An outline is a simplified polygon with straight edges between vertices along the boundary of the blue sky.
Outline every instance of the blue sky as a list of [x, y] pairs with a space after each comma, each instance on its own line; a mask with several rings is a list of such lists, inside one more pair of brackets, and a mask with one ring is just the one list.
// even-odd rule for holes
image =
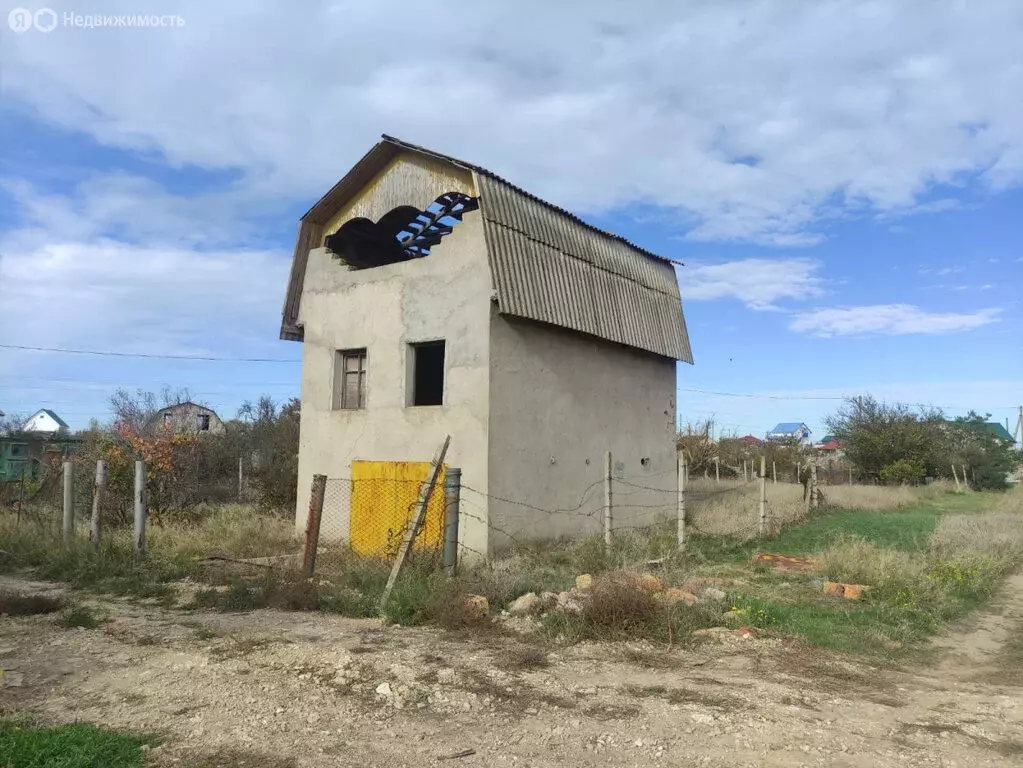
[[[385, 132], [465, 158], [656, 252], [685, 261], [678, 274], [696, 362], [679, 370], [681, 421], [715, 420], [717, 431], [762, 434], [778, 421], [805, 421], [821, 436], [823, 419], [847, 395], [869, 392], [885, 399], [942, 406], [953, 415], [974, 408], [1004, 422], [1023, 401], [1023, 113], [1020, 56], [1023, 10], [1010, 0], [962, 9], [944, 3], [921, 16], [911, 3], [815, 3], [657, 4], [623, 21], [615, 3], [589, 3], [586, 15], [543, 4], [465, 9], [415, 47], [383, 45], [390, 27], [370, 2], [291, 5], [173, 2], [149, 12], [181, 16], [183, 27], [0, 31], [0, 344], [170, 355], [299, 360], [302, 346], [276, 339], [297, 218]], [[231, 363], [59, 354], [0, 348], [0, 409], [15, 414], [50, 407], [76, 427], [108, 417], [107, 400], [114, 388], [185, 388], [226, 416], [264, 392], [280, 399], [299, 394], [296, 362]], [[100, 2], [89, 13], [144, 13], [137, 3]]]

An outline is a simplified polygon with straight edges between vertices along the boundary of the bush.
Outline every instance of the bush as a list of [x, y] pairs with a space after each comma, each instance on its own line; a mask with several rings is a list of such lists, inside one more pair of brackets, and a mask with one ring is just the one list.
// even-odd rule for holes
[[925, 470], [923, 462], [918, 460], [900, 459], [884, 466], [879, 473], [879, 480], [886, 485], [916, 485], [922, 483], [925, 476]]

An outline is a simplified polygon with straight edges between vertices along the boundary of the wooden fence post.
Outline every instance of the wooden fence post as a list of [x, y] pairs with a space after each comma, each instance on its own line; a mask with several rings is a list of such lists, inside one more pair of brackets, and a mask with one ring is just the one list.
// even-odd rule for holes
[[378, 605], [379, 611], [383, 614], [395, 584], [412, 548], [415, 539], [425, 518], [427, 507], [443, 465], [451, 439], [450, 435], [447, 435], [431, 464], [427, 479], [421, 485], [415, 513], [405, 534]]
[[685, 456], [679, 451], [678, 458], [678, 486], [677, 509], [677, 544], [680, 549], [684, 549], [686, 545], [687, 535], [686, 492], [687, 473], [687, 469]]
[[958, 476], [956, 472], [956, 468], [954, 463], [952, 463], [951, 466], [954, 479], [955, 483], [956, 490], [959, 491], [960, 489], [960, 484]]
[[714, 458], [715, 470], [715, 475], [716, 483], [720, 485], [720, 474], [719, 457], [715, 456]]
[[96, 461], [96, 467], [94, 483], [91, 524], [91, 540], [95, 547], [99, 545], [101, 537], [101, 514], [103, 498], [107, 483], [107, 462], [101, 459]]
[[766, 487], [766, 461], [765, 456], [761, 456], [760, 469], [760, 491], [759, 514], [759, 532], [762, 537], [768, 535], [770, 528], [768, 519]]
[[307, 578], [311, 577], [314, 571], [320, 530], [321, 519], [325, 496], [326, 482], [326, 475], [314, 474], [312, 480], [310, 498], [308, 511], [304, 553], [303, 554], [303, 575]]
[[813, 457], [811, 464], [811, 486], [810, 495], [813, 510], [817, 511], [819, 507], [818, 467], [816, 457]]
[[773, 484], [777, 484], [777, 479], [776, 462], [772, 460], [772, 480]]
[[133, 550], [136, 558], [142, 557], [146, 551], [147, 498], [146, 489], [146, 462], [140, 459], [135, 461], [134, 494], [134, 527]]
[[62, 537], [65, 544], [70, 544], [72, 540], [74, 532], [73, 481], [73, 464], [71, 460], [65, 459], [62, 464], [63, 474], [63, 506]]
[[604, 509], [603, 520], [605, 551], [610, 554], [612, 543], [613, 510], [612, 497], [613, 490], [612, 487], [612, 454], [608, 450], [605, 455], [604, 480]]
[[238, 462], [238, 498], [241, 502], [244, 498], [244, 492], [245, 488], [244, 483], [244, 457], [240, 454]]

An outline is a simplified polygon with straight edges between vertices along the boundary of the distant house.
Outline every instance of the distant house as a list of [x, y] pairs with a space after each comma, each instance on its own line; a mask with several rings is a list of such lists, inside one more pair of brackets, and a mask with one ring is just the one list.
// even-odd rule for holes
[[190, 402], [183, 402], [163, 408], [155, 414], [149, 425], [149, 431], [156, 433], [167, 429], [173, 434], [180, 434], [201, 435], [206, 434], [219, 435], [225, 432], [224, 424], [218, 415], [210, 408]]
[[69, 428], [66, 422], [53, 411], [49, 409], [41, 409], [25, 421], [21, 428], [22, 432], [33, 433], [54, 434], [60, 432], [67, 432]]
[[748, 434], [740, 438], [745, 444], [750, 445], [758, 446], [762, 445], [763, 441], [752, 435]]
[[986, 422], [983, 426], [985, 430], [989, 432], [997, 439], [1011, 445], [1016, 443], [1015, 438], [1002, 423], [994, 422]]
[[777, 424], [766, 436], [768, 441], [793, 441], [799, 445], [808, 445], [811, 441], [811, 430], [803, 423], [787, 422]]

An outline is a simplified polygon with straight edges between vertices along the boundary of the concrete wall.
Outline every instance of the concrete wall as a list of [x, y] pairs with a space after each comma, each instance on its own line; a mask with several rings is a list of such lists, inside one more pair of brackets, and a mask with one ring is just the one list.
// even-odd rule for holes
[[[157, 413], [150, 426], [153, 431], [158, 433], [166, 424], [174, 434], [186, 434], [191, 435], [204, 434], [219, 435], [225, 432], [224, 424], [217, 414], [210, 409], [191, 403], [184, 403], [163, 409]], [[202, 413], [209, 416], [209, 430], [201, 433], [198, 428], [198, 418]]]
[[[648, 525], [664, 515], [674, 515], [677, 489], [675, 434], [676, 362], [557, 328], [501, 316], [494, 311], [491, 323], [489, 482], [492, 547], [499, 549], [515, 541], [601, 533], [602, 525], [603, 486], [605, 451], [612, 451], [616, 494], [615, 527]], [[530, 507], [562, 511], [549, 514]]]
[[[301, 427], [296, 525], [304, 528], [312, 474], [325, 474], [329, 479], [321, 531], [324, 539], [349, 537], [349, 486], [337, 478], [349, 478], [351, 460], [429, 461], [447, 433], [453, 437], [446, 464], [461, 467], [463, 484], [485, 491], [487, 487], [489, 318], [491, 283], [479, 211], [470, 213], [426, 258], [364, 270], [349, 270], [321, 248], [310, 252], [298, 319], [304, 328]], [[401, 160], [384, 171], [351, 206], [334, 218], [337, 223], [357, 215], [376, 219], [399, 203], [424, 207], [445, 191], [471, 191], [472, 177]], [[407, 344], [438, 339], [446, 341], [444, 405], [432, 407], [406, 407]], [[366, 347], [367, 351], [367, 393], [365, 410], [331, 410], [335, 350]], [[465, 520], [460, 535], [465, 546], [487, 552], [486, 506], [471, 508], [478, 521]]]

